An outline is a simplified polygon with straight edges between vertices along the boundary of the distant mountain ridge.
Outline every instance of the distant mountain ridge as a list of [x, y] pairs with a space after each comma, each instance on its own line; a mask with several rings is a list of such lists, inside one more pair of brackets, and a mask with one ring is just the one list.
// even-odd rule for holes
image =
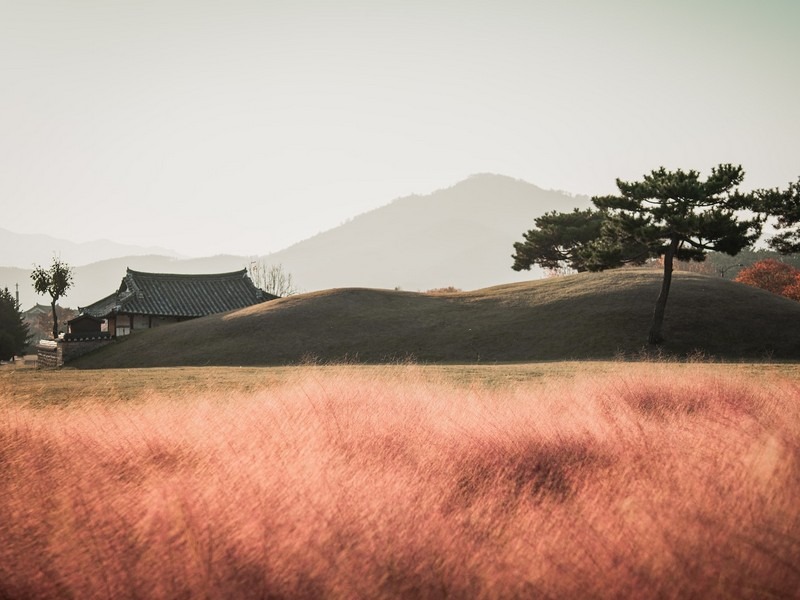
[[105, 239], [95, 240], [87, 242], [74, 242], [40, 234], [19, 234], [0, 228], [0, 266], [30, 269], [33, 264], [49, 264], [53, 256], [57, 255], [72, 266], [80, 266], [106, 259], [142, 255], [160, 255], [178, 258], [179, 254], [171, 250], [159, 247], [145, 247], [119, 243]]
[[[546, 190], [521, 180], [495, 174], [478, 174], [449, 187], [426, 194], [398, 198], [386, 205], [354, 217], [346, 223], [259, 259], [267, 264], [282, 264], [302, 292], [344, 287], [399, 288], [410, 291], [419, 291], [448, 286], [469, 290], [541, 277], [540, 270], [518, 273], [511, 269], [513, 246], [532, 225], [535, 218], [550, 210], [566, 211], [591, 204], [588, 197]], [[249, 265], [250, 257], [227, 255], [195, 259], [184, 259], [157, 254], [119, 257], [96, 256], [97, 261], [75, 268], [75, 285], [63, 302], [64, 306], [85, 306], [109, 294], [118, 287], [127, 267], [142, 271], [200, 273], [220, 272], [240, 269]], [[30, 269], [0, 267], [0, 287], [20, 283], [20, 298], [24, 309], [43, 299], [34, 295], [29, 278]], [[61, 257], [75, 265], [81, 264], [63, 250]], [[49, 263], [53, 251], [46, 247], [47, 255], [40, 262]]]
[[536, 278], [540, 271], [517, 273], [511, 270], [513, 243], [522, 239], [522, 233], [532, 227], [535, 218], [550, 210], [566, 211], [578, 207], [589, 207], [590, 199], [584, 196], [572, 196], [564, 192], [545, 190], [521, 180], [494, 174], [478, 174], [449, 187], [426, 195], [414, 195], [396, 199], [387, 205], [360, 215], [340, 226], [317, 235], [266, 257], [267, 262], [283, 264], [304, 290], [314, 290], [341, 287], [399, 288], [412, 291], [451, 286], [467, 290]]

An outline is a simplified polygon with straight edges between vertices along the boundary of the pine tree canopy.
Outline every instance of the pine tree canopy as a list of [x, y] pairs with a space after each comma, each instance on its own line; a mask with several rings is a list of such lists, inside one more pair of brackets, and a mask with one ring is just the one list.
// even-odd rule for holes
[[[607, 219], [603, 234], [612, 239], [635, 240], [648, 247], [651, 257], [665, 256], [675, 246], [673, 257], [677, 259], [703, 261], [708, 250], [734, 254], [755, 242], [761, 231], [761, 218], [743, 219], [736, 213], [744, 197], [736, 189], [743, 179], [744, 172], [741, 167], [725, 164], [715, 168], [706, 180], [702, 181], [697, 171], [668, 171], [662, 167], [646, 176], [640, 182], [626, 182], [618, 179], [616, 184], [621, 194], [614, 196], [593, 197], [592, 202], [599, 208], [606, 211]], [[594, 259], [599, 269], [620, 266], [613, 260], [605, 260], [602, 252], [597, 252]]]
[[721, 164], [703, 181], [697, 171], [667, 170], [663, 167], [643, 176], [642, 180], [630, 182], [616, 179], [618, 194], [591, 198], [596, 210], [576, 211], [569, 213], [549, 213], [535, 220], [535, 228], [524, 234], [525, 242], [516, 242], [513, 268], [517, 270], [528, 269], [534, 264], [551, 269], [565, 266], [578, 271], [598, 271], [630, 264], [640, 264], [649, 258], [663, 257], [664, 271], [661, 293], [657, 301], [648, 341], [653, 344], [662, 341], [661, 330], [674, 259], [703, 261], [708, 251], [714, 250], [732, 255], [753, 244], [759, 237], [763, 220], [761, 216], [743, 217], [739, 210], [756, 206], [757, 194], [743, 194], [737, 190], [745, 174], [740, 166]]
[[514, 243], [515, 251], [513, 269], [518, 271], [530, 269], [534, 263], [546, 269], [557, 270], [566, 267], [580, 272], [588, 269], [583, 256], [585, 246], [599, 237], [605, 216], [599, 211], [589, 209], [585, 210], [576, 209], [568, 213], [549, 212], [534, 220], [535, 228], [523, 234], [525, 241]]
[[8, 360], [23, 353], [27, 345], [29, 338], [28, 326], [24, 321], [14, 298], [7, 288], [0, 290], [0, 360]]
[[777, 218], [776, 228], [778, 233], [768, 240], [770, 246], [775, 250], [783, 254], [788, 254], [800, 252], [800, 176], [796, 182], [791, 182], [785, 191], [777, 188], [757, 191], [758, 197], [756, 210]]

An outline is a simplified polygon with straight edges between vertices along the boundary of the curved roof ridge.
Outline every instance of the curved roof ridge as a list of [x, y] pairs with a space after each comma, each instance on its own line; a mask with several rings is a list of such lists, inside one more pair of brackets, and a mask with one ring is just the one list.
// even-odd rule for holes
[[247, 275], [247, 269], [243, 268], [239, 270], [219, 273], [179, 273], [147, 272], [134, 270], [128, 267], [127, 270], [127, 274], [135, 276], [158, 277], [167, 278], [176, 277], [197, 278], [201, 277], [208, 278], [217, 278], [239, 276]]
[[197, 274], [139, 272], [128, 268], [117, 293], [90, 306], [86, 312], [93, 314], [103, 311], [107, 314], [123, 312], [133, 314], [168, 316], [187, 318], [197, 317], [246, 307], [274, 297], [257, 288], [248, 276], [246, 268], [233, 272]]

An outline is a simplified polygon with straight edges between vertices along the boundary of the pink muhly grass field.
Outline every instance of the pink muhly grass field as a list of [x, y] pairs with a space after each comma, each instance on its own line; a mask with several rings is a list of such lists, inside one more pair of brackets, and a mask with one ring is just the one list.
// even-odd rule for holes
[[778, 378], [756, 382], [702, 370], [653, 365], [652, 372], [619, 370], [613, 374], [494, 386], [461, 385], [434, 379], [415, 367], [395, 367], [373, 376], [348, 370], [299, 372], [289, 383], [250, 393], [206, 393], [197, 397], [149, 397], [130, 404], [103, 398], [43, 410], [0, 402], [0, 598], [434, 598], [597, 597], [601, 598], [800, 597], [800, 389], [796, 382]]

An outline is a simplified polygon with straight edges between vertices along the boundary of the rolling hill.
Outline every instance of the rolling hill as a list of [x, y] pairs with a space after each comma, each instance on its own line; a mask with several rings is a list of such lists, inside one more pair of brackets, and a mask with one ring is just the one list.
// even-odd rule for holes
[[[229, 365], [275, 365], [314, 361], [382, 362], [409, 359], [425, 362], [479, 362], [575, 359], [610, 359], [620, 355], [635, 356], [642, 351], [661, 277], [657, 270], [625, 269], [601, 273], [590, 273], [511, 284], [449, 295], [434, 295], [376, 289], [341, 288], [289, 297], [237, 311], [137, 333], [70, 364], [82, 368]], [[755, 288], [712, 277], [676, 271], [666, 318], [664, 352], [681, 356], [698, 351], [720, 359], [795, 359], [800, 357], [800, 304]]]
[[[467, 290], [530, 279], [542, 275], [538, 267], [528, 273], [516, 273], [511, 269], [513, 245], [542, 213], [553, 210], [565, 211], [589, 205], [589, 198], [553, 191], [547, 191], [529, 183], [501, 175], [475, 175], [448, 188], [427, 194], [399, 198], [386, 205], [355, 217], [346, 223], [259, 259], [266, 264], [282, 264], [300, 290], [310, 291], [341, 287], [399, 288], [416, 291], [452, 286]], [[62, 301], [62, 305], [74, 307], [85, 306], [109, 294], [118, 287], [127, 267], [146, 272], [197, 273], [223, 272], [241, 269], [249, 263], [250, 257], [222, 255], [203, 258], [183, 259], [156, 254], [131, 256], [105, 255], [100, 245], [96, 247], [95, 262], [85, 265], [71, 258], [72, 254], [62, 251], [62, 257], [76, 266], [74, 286]], [[26, 308], [44, 299], [35, 295], [30, 284], [30, 268], [0, 266], [0, 287], [19, 284], [21, 305]], [[60, 251], [59, 241], [35, 242], [15, 242], [26, 249], [31, 245], [46, 249], [46, 255], [41, 262], [48, 263], [54, 251]]]

